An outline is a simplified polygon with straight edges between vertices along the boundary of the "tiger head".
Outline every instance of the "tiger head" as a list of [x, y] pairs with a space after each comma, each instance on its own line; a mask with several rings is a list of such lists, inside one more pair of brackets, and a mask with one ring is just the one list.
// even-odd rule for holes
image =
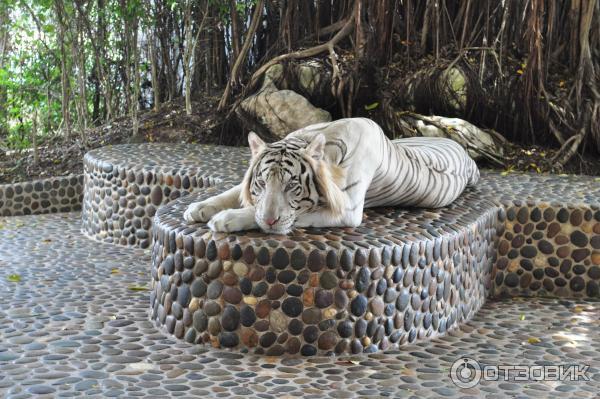
[[324, 161], [325, 136], [320, 133], [309, 143], [296, 138], [289, 138], [268, 145], [251, 131], [248, 138], [252, 156], [251, 164], [242, 182], [241, 201], [244, 206], [255, 206], [255, 221], [263, 231], [276, 234], [287, 234], [293, 227], [298, 216], [315, 210], [319, 208], [326, 209], [334, 216], [341, 215], [344, 208], [344, 197], [337, 183], [342, 179], [342, 169]]

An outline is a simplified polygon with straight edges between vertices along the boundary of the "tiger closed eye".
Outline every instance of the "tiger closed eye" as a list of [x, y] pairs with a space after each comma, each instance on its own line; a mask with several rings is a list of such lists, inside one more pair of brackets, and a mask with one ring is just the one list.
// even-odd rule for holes
[[265, 185], [265, 181], [261, 178], [260, 177], [256, 178], [256, 183], [261, 186], [264, 186]]
[[286, 191], [288, 191], [292, 189], [296, 186], [296, 182], [295, 181], [291, 181], [289, 182], [288, 182], [285, 188]]

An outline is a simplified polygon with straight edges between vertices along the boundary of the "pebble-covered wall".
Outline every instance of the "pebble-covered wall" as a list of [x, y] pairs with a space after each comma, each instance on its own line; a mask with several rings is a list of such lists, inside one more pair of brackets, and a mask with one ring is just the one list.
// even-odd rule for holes
[[241, 148], [179, 144], [159, 144], [146, 143], [142, 144], [108, 146], [88, 152], [84, 158], [85, 187], [82, 213], [83, 231], [91, 237], [107, 242], [125, 245], [138, 245], [144, 249], [150, 246], [152, 220], [158, 207], [201, 188], [213, 186], [223, 178], [240, 178], [245, 168], [242, 161], [246, 159], [246, 150]]
[[600, 210], [596, 207], [581, 205], [553, 205], [546, 202], [540, 203], [515, 201], [514, 205], [507, 206], [505, 229], [498, 246], [498, 259], [495, 264], [494, 273], [495, 294], [512, 296], [521, 295], [531, 296], [535, 295], [569, 297], [600, 297]]
[[307, 355], [373, 352], [421, 339], [433, 337], [472, 317], [487, 297], [496, 242], [497, 210], [490, 201], [482, 200], [472, 193], [466, 195], [450, 207], [436, 210], [408, 210], [389, 208], [367, 211], [362, 225], [355, 229], [301, 229], [288, 236], [272, 236], [257, 232], [211, 234], [204, 225], [186, 226], [181, 224], [183, 212], [194, 197], [204, 198], [214, 193], [205, 193], [199, 196], [189, 196], [160, 209], [155, 219], [152, 275], [154, 288], [151, 298], [154, 318], [171, 333], [190, 342], [207, 343], [218, 346], [251, 348], [255, 353], [273, 355], [286, 353]]
[[435, 210], [412, 210], [390, 209], [367, 210], [361, 226], [354, 229], [299, 229], [289, 236], [267, 236], [259, 232], [213, 234], [202, 224], [189, 226], [182, 223], [182, 213], [190, 202], [208, 197], [225, 188], [216, 188], [178, 200], [160, 209], [155, 219], [152, 275], [154, 290], [151, 297], [153, 318], [177, 337], [192, 342], [250, 350], [255, 353], [271, 355], [299, 353], [303, 355], [372, 352], [435, 336], [469, 319], [489, 296], [524, 295], [553, 295], [567, 297], [598, 297], [600, 244], [600, 186], [593, 177], [514, 175], [504, 177], [497, 173], [484, 172], [478, 187], [467, 190], [451, 207]]
[[70, 175], [72, 176], [56, 177], [31, 181], [0, 185], [0, 216], [10, 216], [66, 212], [80, 210], [83, 196], [83, 175]]

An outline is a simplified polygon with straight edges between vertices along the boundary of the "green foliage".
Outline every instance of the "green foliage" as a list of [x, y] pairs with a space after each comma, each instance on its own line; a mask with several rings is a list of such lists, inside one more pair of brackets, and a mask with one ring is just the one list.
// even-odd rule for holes
[[62, 53], [58, 35], [60, 24], [57, 12], [57, 3], [64, 6], [65, 31], [64, 45], [69, 91], [68, 111], [73, 122], [77, 119], [75, 102], [80, 94], [77, 86], [76, 75], [77, 61], [71, 48], [74, 41], [78, 42], [79, 53], [83, 53], [86, 81], [88, 113], [92, 108], [94, 94], [91, 76], [95, 71], [94, 45], [106, 52], [106, 69], [113, 77], [119, 72], [111, 61], [121, 56], [118, 45], [124, 20], [147, 17], [142, 0], [105, 0], [103, 8], [99, 9], [95, 0], [91, 6], [83, 4], [93, 34], [97, 27], [93, 23], [102, 17], [107, 25], [104, 42], [94, 42], [83, 25], [77, 25], [78, 10], [74, 2], [67, 0], [0, 0], [0, 41], [4, 32], [9, 35], [7, 49], [0, 57], [0, 145], [16, 149], [25, 148], [30, 145], [31, 133], [36, 118], [38, 141], [42, 142], [45, 137], [63, 128], [61, 70]]
[[[0, 2], [0, 12], [4, 11], [7, 18], [0, 18], [0, 36], [3, 32], [9, 32], [10, 52], [5, 53], [0, 61], [0, 107], [4, 108], [0, 115], [0, 138], [7, 147], [17, 149], [29, 147], [34, 116], [37, 117], [38, 132], [42, 137], [54, 130], [61, 119], [60, 106], [56, 107], [56, 86], [59, 81], [60, 71], [56, 62], [57, 57], [55, 25], [53, 19], [52, 2], [47, 0], [38, 0], [34, 2], [28, 2], [26, 8], [22, 2], [12, 4], [11, 9], [5, 8], [7, 2]], [[35, 14], [35, 21], [29, 9]]]
[[[145, 105], [150, 103], [148, 90], [151, 72], [147, 45], [149, 35], [161, 36], [157, 51], [157, 62], [160, 66], [159, 85], [172, 84], [176, 96], [181, 94], [181, 55], [186, 44], [182, 31], [186, 5], [191, 8], [193, 29], [197, 29], [200, 18], [208, 3], [211, 11], [210, 26], [226, 26], [230, 24], [229, 0], [102, 0], [84, 1], [62, 0], [0, 0], [0, 44], [4, 38], [8, 38], [8, 46], [0, 46], [0, 148], [20, 149], [30, 146], [34, 126], [39, 144], [52, 135], [65, 133], [68, 127], [72, 134], [79, 134], [83, 126], [89, 127], [104, 122], [108, 117], [115, 118], [130, 112], [134, 81], [137, 72], [141, 77], [142, 92], [140, 97]], [[242, 21], [256, 0], [236, 1], [236, 7]], [[138, 65], [134, 65], [133, 46], [137, 46]], [[170, 89], [163, 88], [163, 101]], [[63, 66], [65, 91], [63, 96]]]

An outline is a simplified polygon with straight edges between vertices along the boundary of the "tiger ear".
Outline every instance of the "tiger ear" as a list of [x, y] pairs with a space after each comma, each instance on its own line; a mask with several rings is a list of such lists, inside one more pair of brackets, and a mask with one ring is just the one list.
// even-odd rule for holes
[[260, 154], [263, 150], [265, 146], [265, 142], [254, 132], [250, 131], [248, 135], [248, 140], [249, 146], [251, 150], [252, 158], [254, 158]]
[[316, 160], [322, 160], [324, 153], [324, 149], [326, 141], [325, 136], [321, 133], [317, 134], [313, 139], [308, 145], [305, 150], [310, 157]]

